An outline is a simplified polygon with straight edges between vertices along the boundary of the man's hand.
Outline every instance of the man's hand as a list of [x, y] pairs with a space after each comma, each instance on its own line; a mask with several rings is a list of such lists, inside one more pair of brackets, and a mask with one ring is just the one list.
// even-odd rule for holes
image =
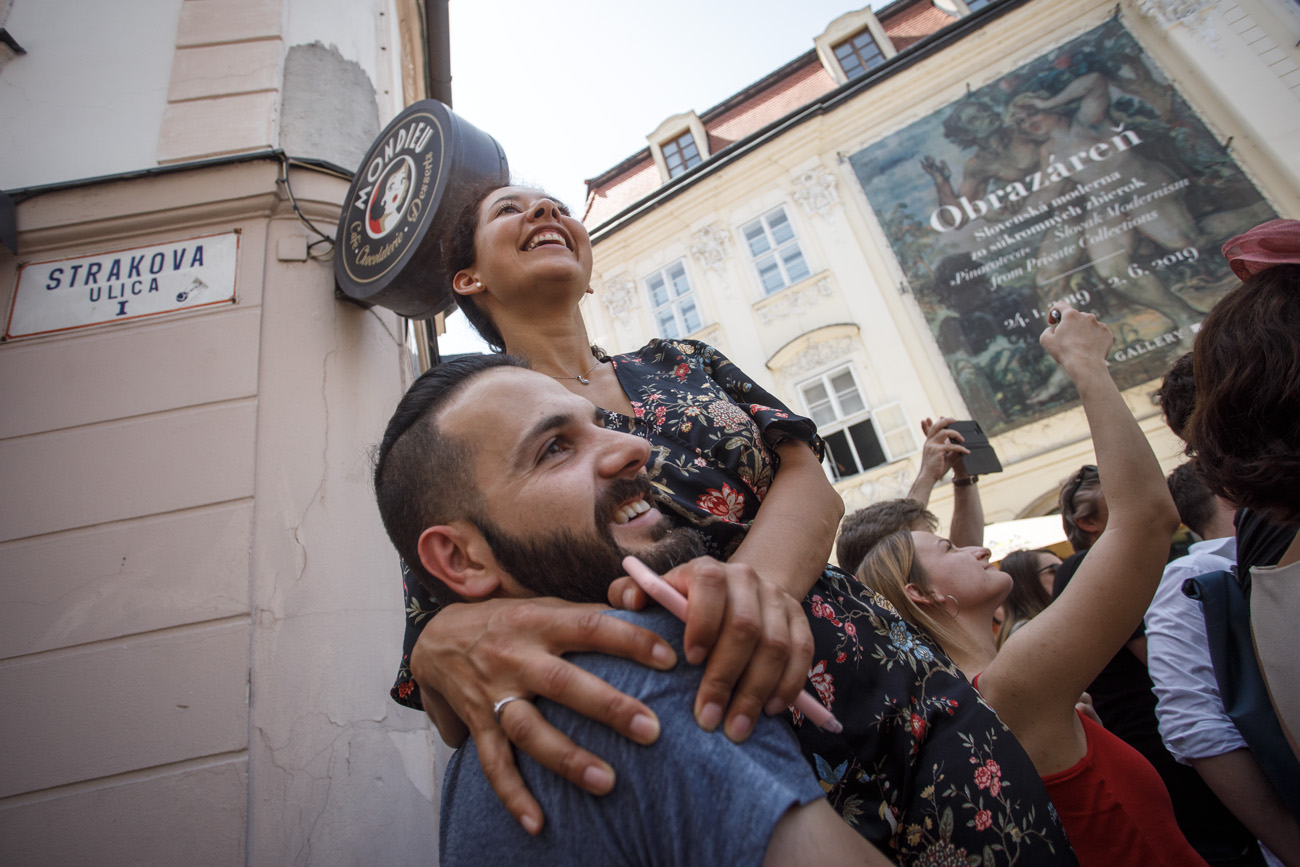
[[[693, 712], [700, 727], [713, 731], [721, 722], [729, 739], [738, 742], [748, 737], [760, 712], [774, 714], [791, 705], [806, 681], [813, 654], [813, 637], [801, 604], [772, 583], [762, 579], [746, 564], [722, 563], [705, 556], [673, 569], [662, 577], [689, 600], [684, 641], [688, 662], [696, 665], [707, 662]], [[629, 579], [619, 579], [610, 586], [610, 602], [626, 608], [639, 608], [646, 603], [646, 595]]]
[[[608, 793], [614, 785], [614, 769], [547, 723], [530, 699], [543, 696], [607, 725], [637, 743], [649, 744], [659, 737], [659, 720], [648, 707], [560, 657], [562, 653], [597, 652], [623, 657], [660, 670], [672, 669], [677, 659], [670, 645], [653, 632], [605, 614], [604, 606], [543, 599], [518, 600], [497, 599], [446, 606], [420, 635], [410, 657], [412, 676], [426, 697], [438, 692], [475, 737], [485, 776], [508, 810], [530, 834], [541, 831], [542, 809], [527, 789], [514, 763], [511, 743], [570, 782], [597, 796]], [[530, 700], [510, 702], [501, 709], [499, 723], [492, 705], [507, 696]]]
[[950, 417], [942, 417], [936, 421], [926, 418], [921, 421], [921, 427], [925, 440], [922, 450], [920, 471], [908, 494], [908, 498], [915, 500], [924, 506], [928, 505], [932, 489], [949, 469], [953, 469], [955, 477], [962, 478], [967, 475], [960, 459], [971, 452], [962, 444], [965, 440], [960, 433], [947, 427], [955, 420]]

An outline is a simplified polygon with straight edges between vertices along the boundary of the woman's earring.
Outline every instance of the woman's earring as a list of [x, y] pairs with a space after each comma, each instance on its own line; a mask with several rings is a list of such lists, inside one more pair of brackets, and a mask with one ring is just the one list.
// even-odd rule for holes
[[[955, 597], [951, 595], [947, 595], [945, 598], [953, 601], [956, 606], [957, 610], [952, 616], [955, 620], [959, 616], [960, 612], [960, 603]], [[946, 613], [946, 606], [943, 607]]]
[[483, 285], [481, 281], [476, 280], [474, 284], [475, 288], [482, 289]]

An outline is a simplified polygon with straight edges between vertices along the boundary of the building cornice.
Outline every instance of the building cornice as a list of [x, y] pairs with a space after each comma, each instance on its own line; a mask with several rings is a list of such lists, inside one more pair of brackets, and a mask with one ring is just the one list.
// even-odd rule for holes
[[191, 171], [258, 161], [270, 161], [281, 163], [288, 159], [291, 165], [313, 168], [330, 174], [334, 174], [350, 182], [354, 175], [353, 171], [324, 160], [289, 156], [279, 149], [267, 149], [200, 160], [187, 161], [125, 172], [64, 181], [0, 191], [8, 195], [18, 203], [43, 194], [132, 180], [165, 176]]
[[[24, 259], [70, 245], [85, 247], [91, 238], [95, 247], [145, 234], [240, 222], [294, 213], [293, 204], [322, 231], [332, 235], [348, 188], [348, 176], [336, 167], [314, 165], [286, 157], [279, 151], [244, 155], [242, 159], [223, 158], [15, 191], [26, 194], [17, 206], [19, 243]], [[287, 165], [295, 199], [291, 203], [282, 186]]]
[[[990, 22], [1034, 0], [1000, 0], [926, 37], [869, 72], [813, 100], [774, 122], [735, 142], [684, 174], [664, 184], [653, 193], [639, 200], [589, 231], [593, 245], [611, 236], [706, 178], [756, 149], [805, 122], [831, 112], [883, 81], [898, 74], [977, 31]], [[600, 177], [612, 176], [617, 170], [625, 170], [637, 158], [646, 158], [648, 150], [624, 161]], [[892, 4], [882, 14], [897, 4]], [[763, 81], [770, 81], [770, 74]]]

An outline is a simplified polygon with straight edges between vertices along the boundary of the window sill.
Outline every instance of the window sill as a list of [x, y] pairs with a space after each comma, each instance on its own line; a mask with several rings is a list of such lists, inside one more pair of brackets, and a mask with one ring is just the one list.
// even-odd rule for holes
[[818, 305], [823, 299], [831, 297], [837, 293], [828, 270], [823, 270], [762, 298], [752, 304], [753, 311], [764, 324], [793, 315], [799, 315]]

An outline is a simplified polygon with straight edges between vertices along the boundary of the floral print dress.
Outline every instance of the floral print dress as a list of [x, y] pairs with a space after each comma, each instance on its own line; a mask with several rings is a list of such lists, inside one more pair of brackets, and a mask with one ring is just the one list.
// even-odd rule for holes
[[[855, 829], [901, 863], [912, 865], [1067, 865], [1077, 863], [1037, 772], [1019, 744], [937, 646], [908, 626], [882, 597], [874, 596], [852, 577], [829, 565], [804, 601], [817, 647], [809, 682], [845, 726], [842, 734], [823, 732], [791, 710], [802, 749], [832, 804]], [[701, 531], [710, 554], [725, 560], [742, 541], [780, 464], [773, 448], [791, 438], [808, 444], [821, 457], [822, 444], [811, 421], [793, 413], [713, 348], [700, 342], [655, 340], [636, 352], [609, 358], [634, 411], [631, 416], [602, 409], [606, 427], [644, 437], [653, 446], [648, 472], [659, 493], [659, 506]], [[418, 693], [406, 664], [415, 641], [436, 607], [418, 583], [403, 569], [407, 600], [405, 656], [392, 695], [400, 703], [420, 709]]]

